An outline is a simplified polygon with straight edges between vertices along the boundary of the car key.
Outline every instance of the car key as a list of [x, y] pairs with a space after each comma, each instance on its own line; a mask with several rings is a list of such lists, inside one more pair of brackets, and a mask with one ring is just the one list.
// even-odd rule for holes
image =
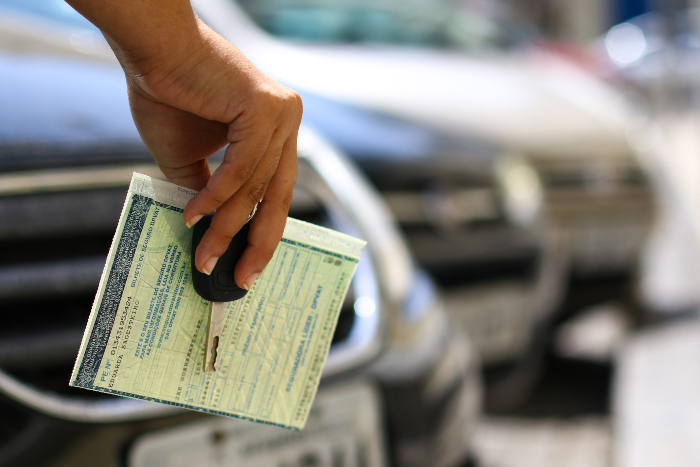
[[194, 263], [196, 249], [205, 233], [210, 226], [213, 214], [204, 217], [194, 225], [191, 253], [192, 257], [192, 272], [194, 289], [202, 298], [211, 302], [205, 351], [204, 368], [205, 373], [211, 374], [217, 371], [220, 353], [218, 350], [223, 326], [224, 310], [226, 302], [238, 300], [244, 297], [248, 291], [237, 286], [234, 279], [234, 270], [247, 245], [247, 236], [251, 222], [247, 222], [233, 238], [227, 250], [219, 259], [210, 275], [205, 274], [197, 270]]

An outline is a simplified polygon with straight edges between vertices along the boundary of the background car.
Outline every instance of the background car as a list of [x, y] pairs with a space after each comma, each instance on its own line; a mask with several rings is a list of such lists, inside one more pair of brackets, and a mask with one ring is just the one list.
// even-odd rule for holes
[[488, 404], [492, 407], [511, 407], [523, 399], [536, 381], [549, 327], [562, 298], [568, 266], [562, 246], [543, 207], [543, 194], [540, 180], [532, 166], [517, 154], [476, 138], [462, 138], [399, 118], [335, 101], [302, 91], [305, 109], [304, 120], [336, 144], [358, 164], [380, 191], [403, 231], [418, 262], [440, 284], [450, 313], [470, 335], [488, 375], [486, 390]]
[[650, 241], [645, 250], [636, 297], [646, 319], [653, 320], [681, 315], [700, 306], [700, 294], [697, 287], [700, 271], [697, 266], [700, 255], [696, 240], [699, 230], [694, 214], [697, 210], [695, 151], [697, 144], [697, 89], [700, 13], [697, 8], [679, 9], [680, 5], [669, 4], [664, 10], [646, 13], [614, 26], [589, 48], [604, 66], [600, 67], [600, 74], [632, 97], [637, 105], [639, 117], [634, 133], [642, 152], [657, 193], [658, 214]]
[[[563, 272], [551, 276], [565, 287], [562, 295], [554, 284], [547, 286], [561, 298], [553, 300], [555, 310], [543, 308], [536, 312], [549, 317], [536, 326], [499, 324], [519, 322], [512, 317], [533, 315], [522, 309], [537, 301], [503, 285], [465, 289], [451, 296], [464, 317], [509, 317], [503, 320], [464, 319], [475, 336], [491, 336], [489, 325], [502, 337], [515, 328], [514, 341], [536, 343], [512, 358], [487, 360], [495, 367], [487, 379], [508, 382], [502, 385], [487, 384], [487, 408], [499, 411], [521, 404], [539, 381], [557, 337], [557, 325], [598, 304], [615, 301], [626, 302], [639, 270], [639, 259], [652, 223], [655, 205], [654, 193], [645, 168], [640, 162], [639, 141], [634, 141], [636, 115], [623, 94], [583, 68], [512, 31], [516, 30], [493, 17], [488, 7], [493, 2], [416, 2], [409, 5], [399, 2], [325, 2], [201, 0], [194, 2], [200, 16], [268, 73], [285, 78], [285, 82], [296, 89], [418, 125], [461, 139], [477, 139], [511, 151], [516, 159], [530, 167], [512, 173], [534, 172], [541, 190], [542, 211], [552, 233], [541, 237], [561, 252], [558, 261]], [[404, 160], [384, 171], [387, 179], [399, 173]], [[463, 166], [455, 164], [438, 178], [448, 179]], [[520, 193], [526, 192], [536, 184], [518, 183]], [[436, 243], [448, 250], [443, 231]], [[524, 175], [519, 182], [536, 178]], [[436, 163], [430, 173], [439, 171]]]
[[416, 2], [408, 6], [400, 2], [328, 2], [198, 0], [193, 3], [202, 17], [271, 76], [282, 76], [291, 87], [415, 122], [461, 137], [477, 137], [519, 152], [534, 166], [542, 181], [545, 201], [571, 262], [572, 276], [585, 279], [628, 276], [635, 269], [639, 252], [650, 224], [653, 203], [647, 177], [625, 132], [633, 114], [622, 95], [592, 74], [523, 38], [488, 2]]
[[[404, 4], [400, 2], [235, 2], [231, 0], [200, 0], [194, 3], [203, 18], [271, 75], [282, 76], [293, 88], [425, 127], [456, 138], [484, 140], [510, 151], [534, 171], [542, 191], [542, 210], [552, 230], [546, 241], [560, 249], [559, 265], [565, 270], [552, 276], [567, 289], [562, 295], [551, 282], [547, 287], [565, 301], [553, 300], [561, 321], [589, 306], [612, 300], [624, 300], [638, 270], [639, 255], [651, 225], [654, 208], [653, 193], [645, 170], [638, 159], [637, 146], [628, 140], [634, 115], [624, 96], [591, 73], [524, 38], [489, 9], [490, 2], [437, 2]], [[513, 316], [533, 316], [522, 306], [536, 301], [522, 300], [525, 295], [498, 284], [489, 294], [484, 286], [453, 295], [457, 307], [475, 336], [496, 337], [487, 331], [491, 325], [502, 338], [515, 328], [514, 341], [541, 343], [501, 360], [495, 357], [490, 363], [505, 364], [506, 386], [505, 397], [492, 397], [516, 406], [533, 385], [542, 366], [541, 356], [554, 334], [551, 318], [540, 322], [540, 326], [500, 325], [498, 317], [490, 321], [481, 317], [510, 316], [501, 322], [517, 323]], [[464, 165], [455, 164], [438, 178], [447, 179], [473, 161], [473, 149], [463, 151]], [[401, 161], [385, 172], [385, 180], [400, 172]], [[554, 311], [543, 306], [537, 313], [551, 317]], [[436, 238], [449, 251], [444, 232]], [[527, 192], [527, 183], [519, 184], [519, 193]], [[511, 356], [517, 355], [516, 372]], [[435, 251], [423, 256], [439, 257]]]
[[[355, 160], [380, 190], [400, 224], [418, 261], [443, 288], [448, 311], [467, 330], [479, 353], [482, 363], [488, 367], [487, 399], [490, 406], [512, 406], [523, 399], [536, 381], [550, 325], [561, 298], [568, 265], [562, 246], [544, 212], [541, 182], [530, 164], [517, 153], [475, 137], [458, 136], [398, 117], [302, 91], [304, 103], [304, 123], [317, 130]], [[49, 2], [14, 3], [17, 10], [42, 15], [61, 24], [64, 38], [78, 52], [111, 58], [110, 52], [96, 29], [76, 13]], [[89, 38], [90, 48], [81, 41]]]
[[699, 11], [684, 2], [661, 2], [650, 12], [613, 26], [589, 47], [604, 65], [600, 74], [633, 97], [638, 105], [639, 123], [635, 131], [658, 196], [658, 212], [652, 234], [645, 251], [635, 296], [641, 325], [617, 348], [611, 405], [615, 430], [613, 442], [614, 464], [623, 467], [639, 465], [695, 465], [699, 459], [693, 427], [698, 423], [697, 401], [693, 390], [697, 376], [698, 311], [700, 304], [698, 259], [700, 255], [697, 152], [699, 147], [697, 99]]
[[184, 437], [202, 465], [225, 457], [265, 465], [304, 462], [325, 465], [459, 465], [468, 461], [480, 404], [480, 385], [475, 356], [465, 335], [448, 321], [441, 298], [428, 277], [417, 268], [386, 207], [361, 174], [335, 148], [305, 129], [299, 139], [299, 172], [291, 215], [368, 239], [369, 244], [354, 279], [335, 334], [315, 408], [307, 430], [296, 434], [272, 427], [248, 428], [248, 422], [231, 421], [128, 399], [103, 397], [68, 387], [67, 382], [132, 171], [159, 175], [140, 139], [129, 114], [122, 72], [101, 42], [74, 35], [74, 30], [27, 13], [5, 11], [1, 17], [13, 19], [0, 27], [0, 63], [3, 91], [0, 96], [0, 211], [7, 216], [0, 229], [0, 302], [5, 324], [0, 332], [0, 420], [0, 465], [78, 465], [111, 464], [142, 465], [155, 457], [165, 463]]

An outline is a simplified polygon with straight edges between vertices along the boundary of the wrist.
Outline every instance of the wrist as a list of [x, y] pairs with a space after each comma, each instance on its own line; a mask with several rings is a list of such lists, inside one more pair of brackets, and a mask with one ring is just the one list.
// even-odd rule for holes
[[193, 54], [192, 48], [201, 40], [200, 30], [202, 25], [195, 15], [189, 0], [121, 0], [105, 1], [83, 0], [68, 0], [66, 1], [101, 30], [127, 73], [137, 76], [143, 73], [148, 73], [149, 69], [168, 62], [176, 62], [182, 58], [177, 55]]
[[206, 27], [195, 17], [193, 23], [180, 28], [165, 28], [159, 31], [154, 31], [153, 36], [147, 40], [139, 41], [128, 40], [124, 41], [105, 34], [105, 36], [129, 79], [138, 79], [162, 73], [168, 73], [175, 68], [184, 66], [190, 60], [197, 56], [204, 46], [205, 39], [203, 35], [202, 26]]

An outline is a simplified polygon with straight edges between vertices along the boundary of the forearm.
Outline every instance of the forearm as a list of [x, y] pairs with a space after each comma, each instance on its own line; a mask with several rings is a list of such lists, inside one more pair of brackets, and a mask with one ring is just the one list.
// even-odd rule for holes
[[137, 65], [142, 69], [132, 71], [140, 74], [156, 63], [162, 65], [163, 61], [173, 60], [176, 55], [192, 54], [191, 48], [196, 47], [200, 35], [199, 22], [188, 0], [65, 0], [73, 7], [101, 30], [112, 47], [119, 60], [125, 68]]

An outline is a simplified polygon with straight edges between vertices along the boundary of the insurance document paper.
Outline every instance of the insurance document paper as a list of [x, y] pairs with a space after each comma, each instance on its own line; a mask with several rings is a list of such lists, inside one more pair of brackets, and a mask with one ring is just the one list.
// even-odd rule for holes
[[289, 218], [281, 241], [271, 261], [243, 299], [227, 304], [220, 348], [223, 352], [217, 373], [208, 375], [203, 372], [204, 348], [210, 304], [195, 293], [191, 280], [191, 229], [187, 228], [182, 217], [183, 207], [197, 192], [139, 174], [134, 174], [93, 306], [70, 382], [74, 386], [122, 396], [169, 404], [210, 413], [231, 416], [298, 429], [303, 428], [318, 385], [341, 307], [365, 242], [331, 230]]

